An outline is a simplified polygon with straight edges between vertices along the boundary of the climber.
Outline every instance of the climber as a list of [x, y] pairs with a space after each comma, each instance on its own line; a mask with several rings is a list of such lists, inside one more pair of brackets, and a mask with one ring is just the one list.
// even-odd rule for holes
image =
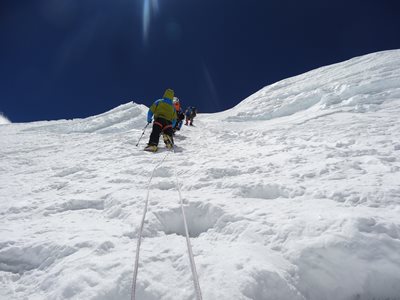
[[149, 109], [147, 117], [147, 122], [151, 123], [154, 115], [154, 121], [153, 126], [148, 145], [143, 149], [146, 151], [156, 152], [158, 149], [159, 138], [161, 133], [163, 133], [163, 138], [167, 148], [170, 149], [174, 146], [173, 137], [173, 127], [175, 127], [177, 116], [176, 111], [173, 104], [174, 92], [172, 89], [167, 89], [164, 94], [162, 99], [160, 99], [154, 102]]
[[181, 128], [183, 123], [183, 121], [185, 118], [185, 116], [181, 108], [180, 101], [177, 97], [174, 97], [173, 103], [177, 114], [177, 121], [175, 127], [173, 128], [174, 134], [177, 130], [178, 132]]
[[186, 109], [185, 113], [186, 119], [185, 125], [188, 125], [193, 126], [193, 120], [194, 118], [197, 114], [197, 110], [194, 106], [190, 106]]

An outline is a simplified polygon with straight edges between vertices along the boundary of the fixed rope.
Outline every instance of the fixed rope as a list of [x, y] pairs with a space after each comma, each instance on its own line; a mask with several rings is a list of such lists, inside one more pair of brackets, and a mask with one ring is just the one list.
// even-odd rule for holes
[[[197, 300], [202, 300], [202, 296], [196, 268], [193, 254], [192, 247], [190, 241], [188, 228], [186, 218], [185, 211], [184, 213], [183, 201], [179, 184], [178, 178], [176, 173], [176, 169], [174, 167], [174, 173], [176, 180], [176, 185], [178, 192], [180, 200], [180, 204], [184, 223], [185, 232], [186, 240], [188, 251], [190, 263], [192, 274], [194, 285], [195, 290], [196, 292]], [[175, 153], [175, 148], [174, 151]]]
[[140, 249], [143, 230], [146, 215], [148, 206], [150, 189], [150, 185], [154, 175], [155, 171], [166, 159], [170, 152], [167, 152], [167, 153], [163, 158], [155, 167], [152, 172], [151, 176], [148, 183], [147, 190], [147, 194], [145, 202], [145, 206], [144, 209], [140, 226], [139, 233], [136, 250], [135, 263], [133, 279], [132, 286], [131, 300], [135, 300], [136, 294], [136, 286], [138, 270], [139, 260]]
[[[192, 274], [196, 296], [197, 300], [202, 300], [202, 296], [199, 282], [194, 259], [192, 248], [190, 241], [189, 233], [185, 214], [183, 205], [183, 201], [179, 184], [178, 178], [176, 173], [176, 169], [174, 167], [174, 174], [176, 181], [176, 187], [179, 195], [180, 203], [184, 224], [186, 240], [189, 258]], [[166, 159], [171, 151], [168, 151], [161, 161], [157, 164], [153, 170], [150, 178], [148, 183], [147, 190], [146, 200], [140, 227], [136, 250], [135, 265], [132, 285], [132, 289], [131, 300], [136, 300], [136, 289], [137, 279], [139, 260], [140, 249], [143, 229], [148, 206], [150, 190], [150, 185], [155, 171]], [[175, 154], [175, 145], [173, 151]]]

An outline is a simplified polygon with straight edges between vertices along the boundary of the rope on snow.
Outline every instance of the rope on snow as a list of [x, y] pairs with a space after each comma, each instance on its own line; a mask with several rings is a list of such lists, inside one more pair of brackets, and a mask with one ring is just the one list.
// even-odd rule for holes
[[[150, 185], [154, 175], [155, 170], [162, 165], [168, 156], [171, 151], [168, 151], [161, 161], [157, 164], [153, 170], [147, 186], [147, 192], [144, 210], [139, 231], [139, 235], [137, 243], [136, 252], [134, 272], [132, 285], [132, 289], [131, 300], [135, 300], [136, 294], [136, 289], [138, 270], [139, 258], [141, 242], [144, 223], [148, 207], [150, 189]], [[179, 195], [181, 209], [184, 223], [186, 240], [189, 258], [192, 274], [197, 300], [202, 300], [202, 296], [199, 282], [194, 259], [192, 248], [190, 241], [189, 233], [185, 214], [183, 205], [183, 201], [179, 185], [179, 181], [177, 175], [175, 167], [174, 170], [174, 175], [176, 180], [175, 184]], [[175, 154], [175, 145], [173, 150]]]
[[149, 199], [150, 185], [154, 175], [155, 171], [165, 160], [169, 154], [171, 152], [167, 152], [167, 153], [163, 158], [155, 167], [152, 172], [151, 176], [148, 183], [147, 190], [147, 194], [145, 202], [145, 205], [141, 222], [140, 226], [139, 233], [136, 250], [135, 264], [134, 271], [132, 286], [131, 300], [135, 300], [136, 292], [136, 287], [138, 270], [139, 258], [141, 242], [144, 224], [145, 219], [147, 211]]
[[[202, 300], [202, 296], [199, 282], [194, 259], [192, 248], [190, 241], [188, 228], [186, 218], [185, 211], [184, 213], [183, 200], [181, 194], [181, 190], [180, 190], [178, 178], [176, 173], [176, 169], [174, 167], [174, 173], [176, 180], [176, 185], [178, 192], [180, 200], [181, 209], [184, 223], [186, 240], [188, 251], [193, 280], [197, 298], [197, 300]], [[174, 151], [175, 153], [175, 149], [174, 147]]]

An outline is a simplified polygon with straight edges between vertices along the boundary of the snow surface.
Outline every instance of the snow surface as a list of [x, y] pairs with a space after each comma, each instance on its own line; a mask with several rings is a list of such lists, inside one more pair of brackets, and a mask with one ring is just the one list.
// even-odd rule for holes
[[0, 125], [9, 124], [11, 123], [6, 116], [4, 116], [0, 111]]
[[400, 59], [400, 50], [372, 54], [309, 72], [266, 87], [230, 110], [216, 114], [199, 114], [195, 121], [196, 127], [183, 127], [176, 137], [177, 151], [169, 154], [162, 146], [158, 154], [141, 151], [150, 135], [148, 129], [139, 147], [135, 146], [145, 124], [147, 107], [133, 103], [127, 103], [101, 115], [85, 119], [15, 124], [0, 127], [0, 299], [130, 299], [136, 242], [149, 180], [154, 167], [168, 154], [166, 161], [156, 170], [151, 186], [149, 210], [144, 228], [138, 277], [138, 300], [172, 299], [195, 299], [174, 172], [179, 177], [203, 299], [255, 300], [400, 299]]

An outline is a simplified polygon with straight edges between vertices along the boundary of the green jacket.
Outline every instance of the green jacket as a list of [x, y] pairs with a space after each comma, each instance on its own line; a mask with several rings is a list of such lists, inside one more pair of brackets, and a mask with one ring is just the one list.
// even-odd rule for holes
[[177, 116], [175, 108], [174, 108], [172, 100], [171, 100], [167, 98], [163, 98], [156, 101], [152, 104], [148, 112], [147, 121], [151, 122], [153, 116], [153, 114], [155, 119], [159, 117], [172, 122], [174, 124], [176, 122]]

